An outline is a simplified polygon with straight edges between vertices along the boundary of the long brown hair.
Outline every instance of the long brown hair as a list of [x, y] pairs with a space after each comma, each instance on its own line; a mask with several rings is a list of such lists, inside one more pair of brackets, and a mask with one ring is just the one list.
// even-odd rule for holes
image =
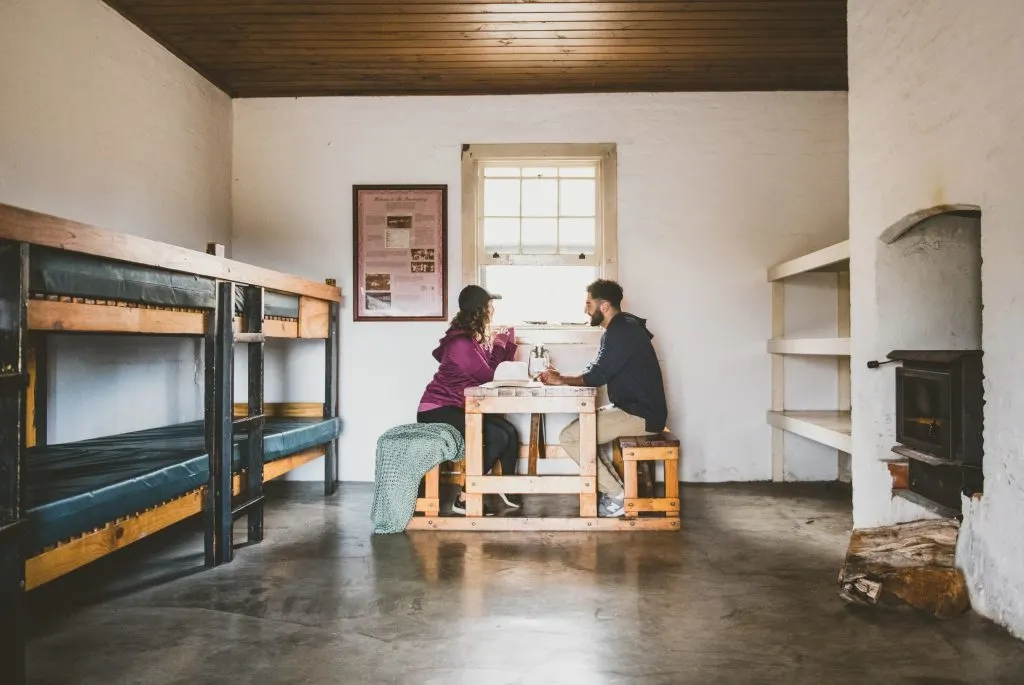
[[489, 316], [487, 307], [479, 307], [469, 310], [461, 310], [452, 318], [452, 327], [470, 332], [474, 339], [482, 344], [486, 344], [489, 324]]

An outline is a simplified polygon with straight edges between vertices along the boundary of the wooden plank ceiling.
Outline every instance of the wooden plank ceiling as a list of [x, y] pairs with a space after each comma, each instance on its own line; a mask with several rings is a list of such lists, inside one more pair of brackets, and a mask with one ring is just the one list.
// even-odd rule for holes
[[846, 90], [846, 0], [582, 0], [494, 2], [463, 0], [105, 0], [109, 5], [234, 97], [346, 95], [550, 93], [649, 91]]

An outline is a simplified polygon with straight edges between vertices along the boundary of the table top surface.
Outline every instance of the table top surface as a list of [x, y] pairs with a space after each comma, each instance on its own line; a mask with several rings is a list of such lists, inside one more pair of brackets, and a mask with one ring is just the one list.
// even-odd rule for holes
[[592, 398], [597, 396], [597, 388], [591, 387], [567, 386], [543, 386], [538, 388], [500, 387], [496, 388], [473, 387], [465, 389], [465, 398], [522, 397]]

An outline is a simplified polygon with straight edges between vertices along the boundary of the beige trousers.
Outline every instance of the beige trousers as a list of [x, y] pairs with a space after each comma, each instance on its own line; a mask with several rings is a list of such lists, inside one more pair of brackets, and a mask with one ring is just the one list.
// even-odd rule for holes
[[[653, 434], [646, 430], [646, 423], [644, 419], [627, 413], [616, 407], [609, 405], [597, 409], [597, 442], [599, 447], [611, 443], [614, 439], [624, 436]], [[613, 469], [599, 455], [597, 465], [598, 491], [607, 495], [618, 498], [624, 494], [623, 486]], [[580, 427], [579, 420], [575, 419], [560, 433], [560, 442], [562, 447], [578, 465], [580, 461]]]

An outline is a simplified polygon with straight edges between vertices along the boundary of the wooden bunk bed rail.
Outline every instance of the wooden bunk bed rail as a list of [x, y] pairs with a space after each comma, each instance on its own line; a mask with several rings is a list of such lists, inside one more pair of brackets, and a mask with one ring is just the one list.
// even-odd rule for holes
[[[32, 590], [161, 530], [203, 512], [203, 501], [207, 496], [207, 486], [203, 486], [180, 497], [138, 514], [111, 522], [91, 532], [57, 545], [25, 561], [25, 590]], [[263, 474], [264, 483], [325, 455], [327, 448], [325, 444], [265, 464]], [[247, 472], [243, 471], [232, 478], [232, 493], [238, 495]]]
[[[322, 403], [303, 402], [301, 403], [264, 403], [263, 410], [264, 415], [269, 418], [324, 418], [324, 407]], [[236, 418], [245, 416], [249, 406], [245, 403], [233, 403], [233, 414]]]
[[0, 203], [0, 238], [75, 252], [148, 266], [262, 287], [330, 302], [341, 302], [341, 292], [337, 286], [318, 282], [170, 244], [98, 228], [90, 225]]
[[190, 336], [200, 336], [204, 334], [207, 324], [206, 313], [199, 311], [184, 311], [162, 308], [117, 305], [44, 299], [31, 299], [27, 301], [28, 329], [35, 331], [93, 333], [119, 332], [123, 333]]

